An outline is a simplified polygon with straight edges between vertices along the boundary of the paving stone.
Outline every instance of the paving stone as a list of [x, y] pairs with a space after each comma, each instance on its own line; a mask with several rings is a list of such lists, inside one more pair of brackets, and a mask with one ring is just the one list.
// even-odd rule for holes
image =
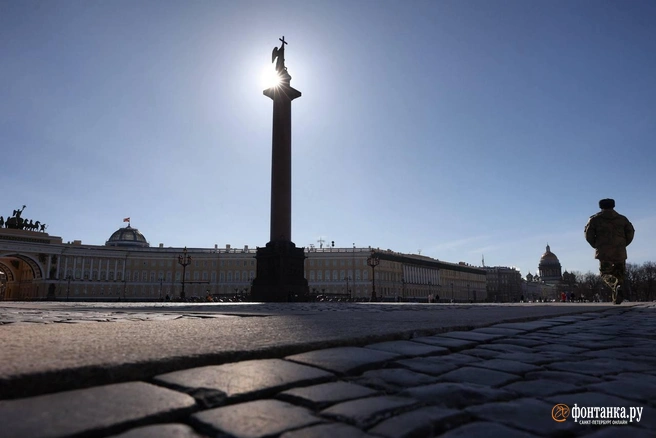
[[618, 379], [605, 382], [594, 384], [587, 387], [589, 391], [601, 392], [636, 401], [653, 404], [656, 403], [656, 385], [645, 380], [631, 379]]
[[514, 336], [527, 332], [524, 330], [506, 328], [494, 326], [489, 327], [479, 328], [471, 331], [476, 332], [494, 334], [506, 336]]
[[629, 407], [643, 407], [642, 417], [640, 423], [633, 422], [631, 424], [641, 428], [647, 428], [652, 430], [656, 430], [656, 409], [649, 406], [644, 406], [639, 402], [633, 401], [620, 397], [599, 392], [587, 391], [576, 393], [559, 395], [547, 398], [545, 401], [555, 404], [560, 403], [566, 404], [572, 410], [575, 404], [579, 407], [625, 407], [628, 415]]
[[299, 388], [290, 389], [279, 394], [277, 397], [283, 400], [307, 406], [316, 409], [321, 409], [333, 404], [354, 399], [372, 396], [378, 394], [375, 390], [353, 383], [337, 381]]
[[11, 437], [61, 437], [79, 434], [113, 433], [130, 425], [136, 426], [150, 422], [167, 418], [174, 419], [192, 410], [195, 406], [194, 398], [182, 393], [142, 382], [127, 382], [28, 398], [0, 401], [0, 435]]
[[506, 402], [490, 403], [466, 408], [465, 411], [475, 417], [489, 421], [501, 423], [516, 429], [521, 429], [537, 435], [548, 435], [572, 433], [579, 425], [568, 421], [560, 423], [553, 421], [551, 413], [555, 404], [551, 404], [541, 401], [529, 398], [524, 398]]
[[635, 427], [621, 425], [623, 426], [614, 426], [601, 428], [597, 431], [585, 436], [585, 438], [615, 438], [620, 437], [643, 438], [653, 438], [654, 434], [653, 431], [649, 431]]
[[514, 393], [501, 389], [495, 389], [487, 386], [474, 384], [445, 382], [413, 388], [407, 389], [399, 393], [400, 396], [413, 398], [422, 402], [446, 408], [455, 409], [461, 409], [473, 405], [504, 400], [502, 401], [510, 400], [516, 397]]
[[276, 400], [267, 399], [248, 402], [202, 411], [191, 416], [192, 424], [204, 433], [214, 436], [222, 434], [242, 438], [252, 438], [267, 437], [291, 430], [319, 423], [323, 421], [307, 409]]
[[409, 369], [418, 372], [437, 376], [456, 369], [458, 365], [452, 362], [441, 360], [443, 358], [429, 357], [424, 358], [417, 358], [400, 360], [394, 363], [395, 364]]
[[404, 356], [422, 356], [444, 354], [449, 354], [449, 349], [442, 347], [429, 345], [422, 343], [400, 340], [402, 341], [394, 341], [371, 344], [364, 346], [367, 348], [398, 354]]
[[465, 423], [470, 418], [461, 411], [430, 406], [397, 415], [381, 422], [369, 430], [372, 434], [390, 438], [423, 437], [435, 436], [435, 435]]
[[540, 365], [551, 363], [555, 360], [552, 356], [546, 353], [503, 353], [494, 357], [500, 360], [504, 360], [515, 361], [529, 364]]
[[597, 343], [606, 342], [614, 340], [617, 340], [615, 336], [613, 336], [602, 334], [597, 334], [589, 332], [587, 333], [578, 333], [569, 335], [564, 339], [567, 340], [574, 341], [586, 346], [586, 348], [588, 344], [593, 345]]
[[508, 345], [515, 345], [527, 347], [532, 347], [540, 345], [546, 345], [547, 343], [543, 341], [539, 341], [531, 339], [527, 339], [523, 337], [512, 337], [510, 338], [505, 338], [493, 341], [491, 343], [485, 345], [492, 345], [500, 343]]
[[204, 406], [216, 406], [222, 403], [227, 399], [244, 399], [265, 396], [294, 385], [306, 384], [328, 380], [334, 376], [330, 373], [318, 369], [279, 359], [266, 359], [239, 362], [213, 366], [201, 367], [160, 375], [155, 378], [156, 382], [180, 389], [191, 394]]
[[598, 358], [573, 362], [558, 362], [545, 365], [546, 368], [562, 371], [569, 371], [574, 370], [579, 373], [596, 376], [601, 376], [623, 372], [637, 372], [651, 369], [650, 366], [622, 360], [617, 360], [602, 358]]
[[503, 372], [519, 375], [537, 371], [544, 370], [544, 368], [537, 366], [520, 362], [496, 359], [490, 359], [492, 360], [487, 360], [470, 364], [471, 366], [480, 367]]
[[351, 423], [361, 428], [367, 428], [397, 412], [417, 404], [416, 400], [408, 398], [396, 396], [379, 396], [354, 400], [341, 403], [320, 411], [322, 415]]
[[551, 352], [536, 352], [534, 353], [504, 353], [496, 356], [496, 359], [509, 360], [522, 362], [537, 365], [546, 365], [552, 363], [583, 361], [589, 358], [580, 355], [578, 356], [563, 353]]
[[524, 377], [527, 380], [552, 380], [552, 381], [570, 384], [577, 386], [584, 386], [586, 387], [591, 384], [603, 382], [603, 379], [596, 377], [572, 372], [558, 371], [552, 371], [547, 370], [541, 371], [527, 373]]
[[437, 382], [437, 377], [422, 373], [415, 372], [404, 368], [387, 368], [389, 369], [373, 370], [366, 372], [356, 381], [361, 384], [390, 391], [394, 391], [400, 388], [405, 388], [423, 385]]
[[157, 424], [159, 425], [146, 426], [133, 429], [119, 435], [111, 436], [114, 438], [204, 438], [205, 436], [198, 433], [188, 426], [184, 424]]
[[[477, 347], [472, 349], [462, 351], [461, 354], [473, 356], [477, 358], [485, 359], [489, 359], [494, 358], [504, 353], [498, 351], [487, 349], [481, 347]], [[476, 363], [477, 362], [471, 362]]]
[[656, 368], [656, 356], [638, 355], [618, 349], [607, 349], [605, 350], [595, 350], [582, 353], [586, 358], [601, 358], [633, 362], [636, 362], [641, 364], [650, 365], [654, 368]]
[[459, 351], [465, 349], [472, 348], [478, 345], [478, 342], [461, 339], [451, 338], [439, 336], [432, 336], [428, 337], [420, 337], [411, 339], [415, 342], [419, 342], [424, 343], [431, 345], [440, 346], [447, 348], [452, 351]]
[[591, 318], [586, 316], [580, 315], [566, 315], [564, 316], [554, 317], [546, 319], [545, 321], [551, 322], [562, 323], [575, 323], [577, 322], [590, 320]]
[[484, 333], [469, 331], [454, 331], [440, 334], [439, 336], [450, 338], [462, 339], [467, 340], [479, 342], [487, 342], [505, 337], [502, 335], [496, 334]]
[[570, 384], [561, 382], [556, 383], [552, 380], [524, 380], [509, 384], [500, 388], [501, 389], [515, 392], [525, 397], [545, 397], [554, 395], [580, 391], [580, 387]]
[[612, 379], [616, 379], [620, 380], [625, 379], [629, 381], [644, 382], [650, 385], [656, 385], [656, 376], [651, 375], [642, 373], [622, 373], [609, 377]]
[[531, 331], [553, 327], [560, 324], [557, 323], [538, 321], [530, 321], [532, 322], [509, 323], [496, 324], [494, 327], [503, 328], [507, 328], [526, 331]]
[[478, 422], [471, 423], [450, 431], [440, 436], [440, 438], [469, 438], [473, 437], [480, 438], [497, 438], [501, 437], [506, 438], [528, 438], [537, 437], [537, 435], [530, 434], [524, 431], [515, 430], [501, 424], [481, 421], [476, 421]]
[[457, 365], [464, 365], [481, 360], [471, 355], [460, 353], [453, 353], [448, 355], [435, 358], [435, 360], [441, 361], [444, 363], [451, 363]]
[[479, 347], [482, 349], [486, 349], [496, 351], [502, 353], [511, 353], [515, 352], [520, 353], [533, 353], [535, 349], [516, 345], [500, 343], [496, 343], [484, 344]]
[[324, 349], [293, 355], [285, 359], [306, 364], [342, 374], [357, 373], [400, 357], [399, 355], [387, 352], [355, 347], [338, 347], [336, 348]]
[[368, 438], [373, 436], [364, 432], [356, 427], [340, 423], [330, 423], [326, 424], [320, 424], [284, 433], [279, 438]]
[[464, 382], [491, 386], [496, 387], [504, 385], [520, 379], [520, 377], [512, 374], [481, 368], [466, 366], [439, 376], [439, 380], [447, 381]]
[[574, 347], [566, 345], [558, 344], [550, 344], [546, 345], [534, 347], [534, 351], [558, 352], [570, 354], [575, 354], [582, 353], [588, 351], [587, 349]]

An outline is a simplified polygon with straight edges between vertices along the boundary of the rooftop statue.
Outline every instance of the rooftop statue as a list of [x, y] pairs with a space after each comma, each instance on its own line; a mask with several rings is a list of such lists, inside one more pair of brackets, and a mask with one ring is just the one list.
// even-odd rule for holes
[[272, 63], [276, 61], [277, 57], [276, 69], [279, 74], [283, 73], [287, 70], [284, 64], [284, 46], [288, 43], [284, 40], [284, 36], [279, 39], [282, 43], [280, 48], [274, 47], [272, 54]]

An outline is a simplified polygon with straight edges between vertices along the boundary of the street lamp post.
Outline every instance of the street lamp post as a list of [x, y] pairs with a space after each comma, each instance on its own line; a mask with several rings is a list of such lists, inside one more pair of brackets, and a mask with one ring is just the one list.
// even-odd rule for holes
[[73, 276], [69, 275], [65, 278], [67, 278], [67, 301], [69, 301], [70, 285], [72, 277]]
[[375, 267], [379, 265], [380, 263], [380, 258], [374, 255], [374, 253], [372, 250], [371, 256], [367, 258], [367, 263], [372, 269], [372, 286], [371, 301], [375, 301], [377, 300], [375, 288]]
[[346, 275], [346, 291], [349, 295], [349, 299], [350, 297], [349, 280], [349, 276], [347, 275]]
[[185, 292], [186, 270], [186, 267], [191, 263], [192, 257], [188, 255], [187, 249], [188, 248], [184, 247], [182, 255], [178, 255], [178, 263], [183, 267], [182, 284], [182, 288], [180, 296], [181, 300], [185, 300], [186, 297]]

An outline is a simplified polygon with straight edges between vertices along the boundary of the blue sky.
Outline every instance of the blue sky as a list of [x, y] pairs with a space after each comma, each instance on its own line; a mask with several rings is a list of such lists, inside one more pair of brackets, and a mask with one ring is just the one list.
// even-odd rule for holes
[[597, 263], [583, 236], [583, 227], [602, 197], [615, 197], [618, 211], [628, 216], [636, 227], [636, 240], [629, 249], [629, 262], [656, 260], [655, 149], [656, 123], [656, 3], [649, 1], [274, 1], [58, 1], [0, 1], [0, 157], [1, 216], [25, 204], [24, 217], [48, 223], [48, 233], [88, 244], [103, 244], [128, 215], [153, 246], [263, 246], [269, 239], [271, 132], [272, 102], [261, 93], [272, 50], [282, 35], [287, 39], [286, 60], [293, 86], [304, 94], [293, 103], [293, 239], [298, 246], [316, 245], [320, 236], [340, 247], [369, 246], [476, 264], [513, 266], [534, 274], [547, 242], [566, 270], [597, 271]]

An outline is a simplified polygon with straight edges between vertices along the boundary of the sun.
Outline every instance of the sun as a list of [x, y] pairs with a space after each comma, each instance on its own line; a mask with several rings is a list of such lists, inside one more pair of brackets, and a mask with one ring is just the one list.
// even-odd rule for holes
[[261, 85], [266, 89], [279, 86], [281, 83], [281, 77], [273, 66], [274, 65], [270, 65], [265, 68], [262, 73], [261, 78]]

